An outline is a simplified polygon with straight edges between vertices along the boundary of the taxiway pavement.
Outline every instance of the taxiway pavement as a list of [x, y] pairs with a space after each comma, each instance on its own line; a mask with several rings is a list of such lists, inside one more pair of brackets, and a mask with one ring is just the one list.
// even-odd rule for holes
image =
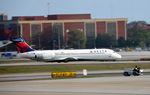
[[63, 63], [51, 62], [31, 62], [17, 63], [10, 63], [0, 64], [0, 68], [1, 67], [5, 66], [3, 67], [8, 66], [43, 66], [58, 65], [80, 65], [78, 64], [82, 65], [89, 64], [95, 65], [102, 64], [126, 64], [127, 63], [132, 64], [136, 64], [143, 63], [141, 64], [147, 63], [145, 64], [150, 63], [150, 61], [81, 61], [75, 62], [77, 61], [73, 62], [69, 62], [67, 63], [61, 62]]
[[[25, 73], [13, 74], [2, 74], [0, 77], [0, 82], [5, 82], [18, 81], [31, 80], [35, 80], [48, 79], [52, 79], [51, 74], [51, 72], [46, 72], [48, 73], [44, 72], [46, 73], [29, 73], [23, 74]], [[117, 76], [115, 75], [123, 76], [123, 70], [106, 70], [104, 71], [87, 71], [87, 76]], [[150, 74], [150, 69], [145, 69], [143, 73], [141, 74], [143, 75]], [[83, 75], [84, 77], [83, 72], [77, 72], [77, 77], [83, 77]]]
[[90, 78], [86, 78], [70, 79], [66, 79], [48, 80], [41, 80], [23, 81], [5, 82], [0, 82], [0, 95], [149, 95], [150, 93], [150, 77], [149, 75], [147, 75], [142, 76], [134, 76], [126, 77], [122, 76], [116, 77], [106, 77]]

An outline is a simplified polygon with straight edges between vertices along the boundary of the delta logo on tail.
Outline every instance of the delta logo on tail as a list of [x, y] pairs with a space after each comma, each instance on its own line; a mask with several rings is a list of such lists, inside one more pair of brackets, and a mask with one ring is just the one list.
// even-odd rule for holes
[[16, 47], [19, 52], [21, 53], [33, 51], [35, 50], [33, 49], [25, 42], [23, 38], [19, 37], [21, 38], [11, 38], [10, 41], [12, 41]]

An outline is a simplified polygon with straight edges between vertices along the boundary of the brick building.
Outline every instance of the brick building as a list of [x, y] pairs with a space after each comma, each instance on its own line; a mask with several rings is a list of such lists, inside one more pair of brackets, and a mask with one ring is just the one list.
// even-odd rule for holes
[[8, 20], [8, 15], [4, 13], [2, 14], [0, 14], [0, 21], [4, 21]]
[[100, 32], [100, 34], [104, 34], [106, 33], [110, 35], [112, 35], [117, 39], [120, 37], [125, 37], [123, 38], [127, 39], [126, 34], [126, 26], [127, 18], [106, 19], [91, 19], [91, 15], [89, 14], [69, 14], [65, 15], [48, 15], [48, 17], [40, 16], [24, 16], [12, 17], [12, 20], [8, 21], [1, 21], [0, 24], [0, 38], [4, 35], [4, 31], [7, 30], [8, 26], [11, 25], [17, 28], [13, 31], [13, 37], [22, 36], [23, 36], [26, 41], [31, 44], [32, 44], [32, 39], [39, 33], [45, 33], [47, 37], [44, 38], [51, 40], [52, 40], [53, 36], [53, 33], [58, 32], [59, 32], [60, 35], [62, 39], [60, 40], [66, 41], [68, 38], [68, 32], [73, 29], [78, 30], [79, 30], [85, 34], [86, 38], [91, 37], [95, 37], [95, 39]]

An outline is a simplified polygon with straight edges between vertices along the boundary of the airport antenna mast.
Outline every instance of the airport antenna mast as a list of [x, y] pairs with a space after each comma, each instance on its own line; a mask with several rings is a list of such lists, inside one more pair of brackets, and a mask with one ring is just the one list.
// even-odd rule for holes
[[48, 16], [49, 14], [49, 7], [50, 3], [48, 1]]

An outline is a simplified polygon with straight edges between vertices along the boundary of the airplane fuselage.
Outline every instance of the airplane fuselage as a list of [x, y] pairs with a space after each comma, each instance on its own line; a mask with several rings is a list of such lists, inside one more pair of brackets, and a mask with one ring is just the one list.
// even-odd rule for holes
[[80, 61], [85, 60], [115, 60], [121, 58], [121, 56], [117, 53], [110, 49], [78, 49], [74, 50], [38, 50], [29, 52], [21, 53], [19, 55], [20, 57], [32, 59], [34, 60], [49, 61], [55, 62], [56, 60], [56, 62], [67, 61], [75, 61], [82, 60]]

